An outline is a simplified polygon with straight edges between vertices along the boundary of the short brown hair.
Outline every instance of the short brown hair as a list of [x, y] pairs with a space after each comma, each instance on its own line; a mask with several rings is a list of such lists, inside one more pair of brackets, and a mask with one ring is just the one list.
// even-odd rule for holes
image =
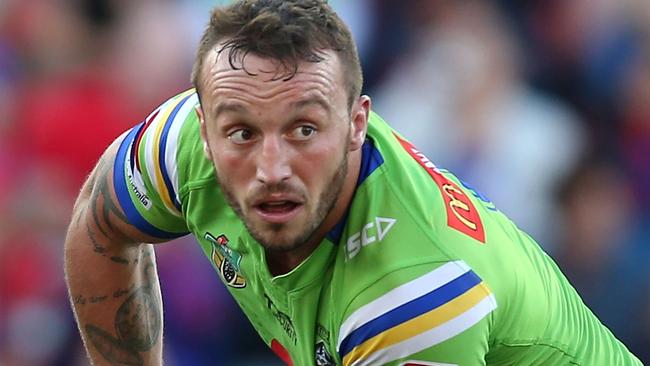
[[206, 54], [218, 43], [225, 41], [224, 45], [218, 52], [227, 51], [232, 69], [244, 69], [243, 60], [249, 52], [261, 57], [275, 59], [285, 72], [277, 77], [289, 80], [296, 74], [299, 63], [303, 61], [318, 62], [323, 61], [322, 50], [333, 50], [338, 54], [343, 68], [348, 91], [349, 105], [360, 95], [362, 84], [362, 75], [357, 48], [347, 27], [325, 0], [241, 0], [225, 8], [216, 8], [212, 10], [210, 20], [200, 42], [191, 76], [192, 83], [199, 93], [200, 79]]

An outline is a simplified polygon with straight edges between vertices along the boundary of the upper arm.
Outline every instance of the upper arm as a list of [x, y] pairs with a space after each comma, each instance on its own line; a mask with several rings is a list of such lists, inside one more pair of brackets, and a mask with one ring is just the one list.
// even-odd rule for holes
[[86, 218], [106, 237], [122, 235], [134, 241], [155, 242], [166, 241], [188, 234], [187, 226], [178, 194], [178, 175], [176, 169], [176, 145], [180, 128], [184, 119], [179, 111], [192, 109], [192, 92], [185, 92], [169, 100], [151, 114], [146, 120], [127, 131], [112, 143], [102, 156], [97, 165], [86, 182], [76, 205], [75, 214], [80, 215], [86, 213]]
[[492, 310], [496, 309], [496, 301], [490, 290], [477, 274], [462, 261], [447, 263], [413, 277], [402, 270], [390, 274], [374, 284], [355, 299], [346, 313], [339, 334], [337, 348], [343, 365], [373, 365], [378, 364], [401, 365], [411, 361], [413, 365], [434, 363], [468, 365], [485, 364], [484, 357], [487, 352]]
[[146, 242], [151, 243], [164, 241], [143, 231], [131, 223], [130, 219], [127, 217], [118, 200], [115, 188], [114, 171], [118, 148], [123, 141], [126, 133], [114, 141], [103, 154], [84, 185], [75, 204], [72, 228], [76, 227], [85, 222], [86, 230], [89, 235], [96, 238], [100, 234], [105, 238], [135, 243], [140, 242]]

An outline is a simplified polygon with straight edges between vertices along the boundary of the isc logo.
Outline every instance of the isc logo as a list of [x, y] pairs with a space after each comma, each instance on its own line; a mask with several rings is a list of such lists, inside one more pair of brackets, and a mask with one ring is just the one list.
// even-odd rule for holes
[[376, 217], [374, 222], [367, 223], [362, 230], [351, 235], [348, 239], [346, 245], [346, 260], [349, 260], [355, 257], [360, 251], [362, 246], [366, 246], [372, 243], [381, 241], [387, 234], [396, 222], [398, 220], [390, 218]]

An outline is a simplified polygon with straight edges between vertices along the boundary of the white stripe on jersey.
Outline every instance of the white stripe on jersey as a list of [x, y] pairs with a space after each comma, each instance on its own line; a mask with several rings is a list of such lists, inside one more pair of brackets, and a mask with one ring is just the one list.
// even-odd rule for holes
[[396, 308], [410, 301], [428, 293], [435, 289], [440, 287], [457, 278], [470, 270], [469, 266], [463, 261], [455, 261], [447, 263], [424, 275], [400, 286], [390, 291], [358, 309], [345, 320], [340, 329], [337, 345], [339, 350], [344, 339], [353, 331], [364, 324], [384, 314], [388, 310]]
[[194, 113], [194, 107], [198, 102], [198, 95], [195, 93], [186, 100], [174, 119], [171, 124], [166, 143], [165, 160], [168, 175], [172, 184], [175, 195], [174, 199], [180, 203], [179, 190], [178, 172], [177, 165], [177, 148], [181, 129], [185, 121], [189, 114]]
[[161, 105], [159, 112], [155, 119], [151, 123], [144, 135], [144, 160], [147, 172], [143, 175], [148, 176], [151, 181], [153, 188], [161, 198], [163, 192], [159, 192], [159, 187], [164, 186], [164, 182], [159, 182], [156, 173], [156, 167], [159, 161], [155, 161], [154, 152], [157, 142], [155, 138], [155, 132], [158, 128], [159, 124], [164, 123], [165, 110], [176, 100], [173, 98]]
[[361, 366], [382, 365], [401, 358], [411, 355], [438, 344], [455, 336], [470, 328], [477, 323], [496, 308], [496, 300], [493, 295], [489, 295], [473, 307], [456, 317], [436, 327], [401, 342], [379, 350], [369, 355], [365, 359], [360, 359], [353, 363], [352, 366]]

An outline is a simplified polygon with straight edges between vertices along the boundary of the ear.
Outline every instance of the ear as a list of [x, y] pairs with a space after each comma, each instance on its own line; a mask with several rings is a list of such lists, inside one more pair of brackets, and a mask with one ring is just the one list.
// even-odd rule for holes
[[195, 106], [195, 111], [198, 117], [200, 128], [200, 133], [203, 143], [203, 147], [204, 153], [208, 159], [212, 160], [212, 155], [208, 145], [207, 130], [205, 121], [205, 117], [201, 105]]
[[361, 95], [353, 107], [351, 122], [351, 133], [349, 150], [352, 151], [360, 149], [364, 143], [367, 131], [368, 122], [371, 105], [371, 99], [366, 95]]

